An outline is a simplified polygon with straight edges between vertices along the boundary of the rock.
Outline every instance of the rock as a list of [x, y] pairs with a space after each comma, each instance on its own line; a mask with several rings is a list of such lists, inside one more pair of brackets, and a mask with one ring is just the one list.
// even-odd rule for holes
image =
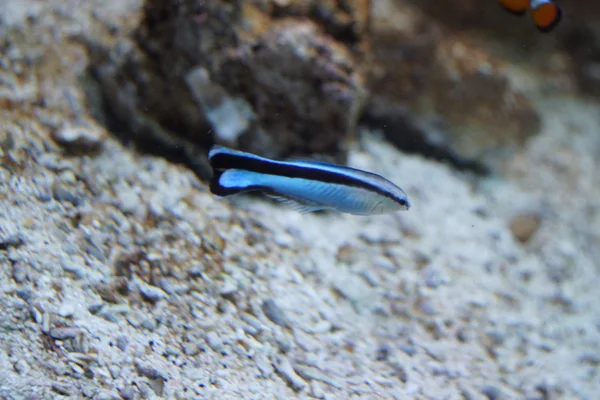
[[62, 317], [67, 318], [72, 317], [75, 313], [77, 305], [76, 301], [70, 300], [65, 300], [60, 306], [57, 313], [59, 315]]
[[294, 366], [294, 371], [301, 377], [306, 380], [319, 381], [339, 390], [343, 387], [340, 383], [332, 379], [326, 374], [320, 371], [316, 368], [308, 365], [304, 365], [296, 363]]
[[274, 365], [276, 370], [279, 374], [294, 391], [298, 392], [303, 390], [307, 385], [306, 381], [296, 374], [292, 365], [288, 359], [282, 356], [277, 359], [277, 361]]
[[487, 385], [481, 389], [481, 392], [490, 400], [501, 400], [505, 398], [505, 394], [504, 396], [503, 390], [496, 386], [491, 385]]
[[82, 330], [78, 328], [70, 328], [67, 327], [63, 328], [51, 328], [48, 333], [51, 337], [55, 339], [60, 340], [70, 339], [75, 337], [82, 333]]
[[212, 350], [218, 353], [222, 353], [225, 351], [224, 346], [223, 340], [221, 338], [217, 333], [213, 331], [214, 332], [208, 332], [205, 337], [206, 342]]
[[0, 250], [8, 250], [10, 247], [15, 248], [22, 246], [25, 242], [22, 234], [17, 232], [13, 233], [9, 233], [5, 232], [5, 230], [0, 227]]
[[169, 295], [159, 288], [155, 286], [146, 283], [138, 279], [138, 289], [143, 298], [150, 302], [155, 303], [161, 300], [165, 299], [169, 297]]
[[139, 398], [139, 396], [135, 386], [131, 385], [128, 385], [123, 388], [119, 390], [119, 393], [124, 400], [133, 400]]
[[[247, 99], [253, 99], [256, 105], [255, 111], [262, 131], [240, 139], [247, 146], [249, 151], [266, 153], [270, 155], [281, 155], [296, 147], [303, 153], [316, 152], [336, 154], [342, 150], [341, 139], [353, 134], [366, 96], [365, 83], [350, 52], [342, 45], [328, 38], [317, 25], [309, 21], [286, 19], [274, 23], [267, 32], [227, 61], [223, 68], [231, 74], [234, 81], [229, 83], [230, 91]], [[264, 142], [260, 135], [268, 137], [270, 146], [265, 149]], [[220, 80], [228, 79], [221, 73]], [[245, 86], [249, 89], [236, 89]]]
[[519, 242], [524, 243], [528, 243], [538, 230], [541, 224], [542, 219], [540, 215], [536, 213], [531, 213], [527, 212], [525, 213], [521, 213], [516, 215], [511, 219], [509, 227], [513, 235]]
[[144, 376], [151, 380], [161, 380], [165, 381], [168, 380], [168, 375], [165, 371], [147, 363], [142, 362], [138, 360], [135, 360], [135, 365], [136, 369], [140, 375]]
[[63, 396], [69, 396], [73, 395], [73, 389], [71, 385], [65, 384], [58, 382], [56, 382], [52, 384], [52, 389], [54, 392]]
[[[494, 156], [499, 149], [512, 151], [540, 130], [540, 118], [531, 101], [510, 82], [507, 72], [502, 63], [483, 48], [475, 45], [457, 35], [449, 34], [446, 28], [432, 21], [415, 7], [404, 3], [384, 0], [378, 3], [373, 12], [372, 34], [370, 40], [375, 63], [373, 83], [370, 89], [390, 105], [404, 106], [421, 118], [434, 116], [439, 122], [435, 123], [424, 121], [416, 124], [400, 114], [396, 119], [404, 120], [410, 130], [398, 130], [395, 125], [388, 128], [387, 135], [394, 143], [402, 145], [410, 151], [419, 148], [437, 158], [445, 158], [454, 163], [468, 166], [476, 161], [492, 166], [503, 160]], [[387, 114], [387, 119], [392, 119], [394, 114]], [[397, 106], [396, 111], [401, 112], [402, 108]], [[402, 138], [392, 138], [401, 134]]]
[[282, 310], [279, 307], [272, 299], [266, 299], [262, 305], [262, 309], [265, 315], [274, 323], [280, 326], [285, 327], [289, 327], [289, 322]]
[[74, 206], [79, 206], [82, 202], [82, 198], [73, 190], [64, 185], [57, 182], [53, 186], [53, 191], [52, 191], [54, 199], [60, 202], [66, 202], [70, 203]]
[[96, 152], [100, 150], [106, 133], [94, 124], [82, 125], [78, 126], [66, 124], [58, 129], [55, 129], [52, 133], [52, 138], [65, 149], [72, 153], [83, 154], [87, 154]]
[[[98, 43], [90, 44], [94, 67], [94, 75], [98, 81], [112, 117], [124, 124], [146, 144], [157, 142], [172, 148], [184, 146], [189, 155], [209, 146], [213, 141], [272, 157], [282, 157], [292, 152], [344, 154], [343, 139], [354, 132], [367, 92], [359, 48], [349, 47], [344, 41], [356, 44], [367, 26], [368, 2], [362, 0], [350, 2], [345, 6], [334, 3], [294, 1], [283, 5], [273, 1], [259, 2], [234, 1], [229, 3], [210, 1], [195, 5], [187, 2], [146, 0], [143, 19], [133, 38], [111, 48]], [[207, 168], [206, 164], [196, 160], [198, 168]]]
[[421, 345], [425, 351], [428, 355], [437, 361], [441, 362], [445, 362], [447, 357], [446, 355], [447, 351], [446, 347], [439, 343], [429, 343]]
[[123, 335], [119, 335], [118, 337], [117, 335], [117, 340], [116, 344], [118, 348], [122, 351], [125, 351], [127, 348], [129, 343], [129, 339], [127, 336]]
[[407, 383], [408, 379], [408, 375], [404, 366], [398, 363], [394, 363], [393, 366], [393, 375], [403, 383]]

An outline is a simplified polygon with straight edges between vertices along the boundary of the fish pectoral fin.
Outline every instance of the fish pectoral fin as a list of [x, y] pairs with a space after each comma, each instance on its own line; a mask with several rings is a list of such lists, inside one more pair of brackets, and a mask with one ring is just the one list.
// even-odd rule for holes
[[265, 193], [268, 197], [302, 214], [306, 214], [327, 209], [328, 207], [314, 203], [305, 202], [290, 198], [274, 194], [269, 193]]

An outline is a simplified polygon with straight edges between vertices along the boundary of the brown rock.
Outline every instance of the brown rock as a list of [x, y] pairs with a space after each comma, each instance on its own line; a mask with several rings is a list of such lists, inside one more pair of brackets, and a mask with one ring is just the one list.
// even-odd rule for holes
[[432, 20], [418, 8], [397, 2], [382, 0], [374, 10], [371, 41], [377, 67], [372, 90], [389, 102], [404, 105], [414, 113], [432, 116], [442, 120], [447, 129], [441, 142], [461, 157], [482, 160], [494, 165], [490, 153], [501, 148], [510, 149], [518, 146], [540, 129], [540, 118], [527, 97], [512, 85], [502, 63], [484, 50]]
[[442, 117], [451, 125], [453, 148], [465, 156], [479, 158], [501, 147], [509, 148], [522, 145], [527, 138], [537, 133], [540, 127], [540, 118], [529, 99], [521, 92], [512, 87], [500, 63], [489, 56], [481, 49], [460, 40], [452, 38], [438, 42], [435, 61], [428, 82], [428, 91], [433, 112]]
[[527, 243], [535, 234], [538, 230], [541, 224], [541, 216], [536, 213], [522, 213], [513, 217], [510, 223], [510, 229], [513, 235], [516, 239], [522, 243]]
[[344, 139], [354, 131], [367, 93], [358, 41], [367, 24], [366, 0], [357, 0], [344, 2], [290, 1], [180, 1], [146, 0], [143, 18], [133, 41], [126, 40], [108, 51], [97, 51], [95, 74], [102, 87], [110, 113], [138, 137], [177, 147], [206, 149], [213, 141], [273, 157], [282, 157], [294, 153], [314, 153], [344, 154]]

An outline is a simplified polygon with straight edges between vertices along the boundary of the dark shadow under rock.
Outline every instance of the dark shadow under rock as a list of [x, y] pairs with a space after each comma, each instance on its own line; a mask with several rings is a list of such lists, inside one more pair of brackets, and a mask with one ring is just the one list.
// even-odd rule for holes
[[487, 165], [477, 160], [465, 157], [455, 151], [449, 142], [451, 137], [443, 121], [427, 119], [416, 115], [397, 103], [381, 98], [373, 98], [360, 123], [372, 129], [381, 130], [389, 141], [401, 150], [411, 153], [421, 154], [429, 158], [446, 163], [459, 170], [473, 172], [479, 174], [487, 174], [491, 171]]

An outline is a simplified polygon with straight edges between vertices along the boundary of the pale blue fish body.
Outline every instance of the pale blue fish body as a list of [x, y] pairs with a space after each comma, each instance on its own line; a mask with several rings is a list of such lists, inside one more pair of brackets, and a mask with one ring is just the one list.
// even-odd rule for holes
[[352, 168], [316, 161], [277, 161], [218, 146], [213, 148], [209, 154], [209, 159], [214, 170], [214, 174], [210, 189], [214, 194], [225, 196], [251, 191], [261, 191], [273, 197], [284, 199], [298, 211], [305, 212], [327, 209], [358, 215], [382, 214], [399, 210], [405, 210], [411, 207], [403, 190], [383, 177], [372, 173]]

